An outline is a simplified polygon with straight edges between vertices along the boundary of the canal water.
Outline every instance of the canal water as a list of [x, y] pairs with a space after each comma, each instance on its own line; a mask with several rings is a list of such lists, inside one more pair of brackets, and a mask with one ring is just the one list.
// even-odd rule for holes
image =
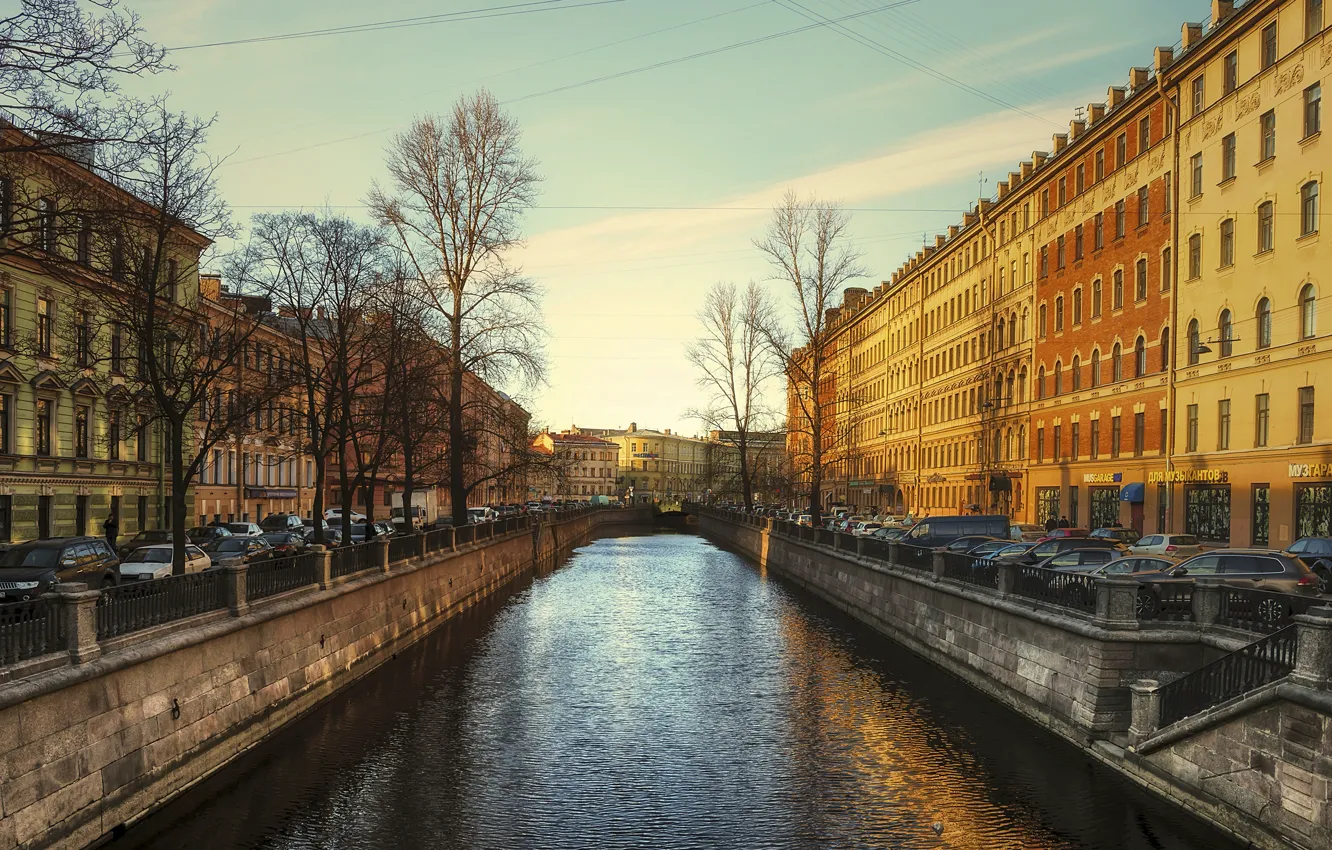
[[579, 550], [561, 569], [447, 626], [125, 834], [113, 846], [122, 848], [349, 848], [503, 848], [972, 848], [980, 850], [1055, 848], [1232, 850], [1235, 846], [1202, 822], [1148, 796], [1071, 747], [845, 617], [694, 535], [603, 538]]

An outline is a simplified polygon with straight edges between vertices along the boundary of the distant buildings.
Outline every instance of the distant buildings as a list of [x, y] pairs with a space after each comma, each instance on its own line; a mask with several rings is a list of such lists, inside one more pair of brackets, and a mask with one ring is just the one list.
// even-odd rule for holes
[[546, 428], [533, 441], [533, 449], [544, 457], [539, 476], [533, 479], [534, 497], [584, 501], [595, 495], [614, 497], [619, 496], [619, 445], [612, 441], [573, 431], [553, 433]]

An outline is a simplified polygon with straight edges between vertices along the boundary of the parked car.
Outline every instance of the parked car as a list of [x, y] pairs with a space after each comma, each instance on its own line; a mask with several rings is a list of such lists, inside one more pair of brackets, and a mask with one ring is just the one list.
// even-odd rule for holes
[[1299, 557], [1317, 571], [1320, 564], [1325, 568], [1332, 569], [1332, 538], [1312, 537], [1305, 537], [1299, 539], [1284, 551], [1287, 554]]
[[1130, 546], [1134, 554], [1147, 555], [1162, 555], [1181, 559], [1194, 556], [1203, 552], [1201, 546], [1196, 536], [1184, 534], [1158, 534], [1143, 537]]
[[495, 513], [492, 508], [486, 507], [480, 507], [478, 508], [469, 508], [468, 511], [469, 522], [473, 524], [479, 524], [493, 521], [496, 517]]
[[1177, 562], [1169, 558], [1153, 556], [1139, 556], [1130, 551], [1124, 555], [1092, 571], [1091, 575], [1101, 577], [1130, 577], [1148, 580], [1167, 572], [1177, 566]]
[[224, 560], [240, 558], [248, 564], [273, 558], [273, 547], [260, 535], [239, 535], [217, 540], [203, 548], [214, 567]]
[[946, 517], [929, 517], [921, 520], [914, 525], [905, 541], [915, 545], [936, 548], [943, 546], [960, 537], [983, 537], [991, 539], [1001, 538], [1007, 535], [1009, 526], [1008, 518], [1001, 516], [950, 516]]
[[904, 538], [908, 532], [908, 529], [902, 528], [898, 528], [882, 527], [874, 532], [871, 536], [873, 539], [887, 541], [896, 541]]
[[1098, 547], [1096, 548], [1076, 548], [1063, 551], [1039, 562], [1037, 566], [1044, 569], [1066, 572], [1088, 573], [1121, 559], [1129, 558], [1133, 555], [1127, 548], [1116, 548]]
[[275, 556], [284, 557], [299, 554], [305, 551], [309, 544], [303, 532], [294, 531], [265, 532], [261, 537], [273, 548]]
[[[1282, 553], [1259, 549], [1220, 549], [1205, 552], [1174, 565], [1166, 572], [1154, 577], [1139, 575], [1133, 576], [1147, 585], [1139, 592], [1138, 609], [1140, 615], [1151, 617], [1161, 608], [1161, 589], [1167, 585], [1192, 582], [1201, 577], [1217, 579], [1224, 585], [1268, 591], [1285, 594], [1320, 595], [1332, 589], [1332, 577], [1317, 573], [1301, 558]], [[1270, 605], [1259, 604], [1256, 614], [1272, 620], [1279, 620], [1288, 612], [1279, 599], [1267, 599]]]
[[808, 514], [802, 514], [798, 516], [797, 524], [806, 527], [812, 527], [812, 516]]
[[1003, 540], [987, 540], [967, 550], [967, 554], [977, 557], [984, 558], [990, 558], [1002, 550], [1010, 548], [1014, 545], [1011, 541]]
[[[173, 544], [155, 544], [136, 549], [121, 561], [120, 570], [121, 576], [127, 581], [147, 581], [155, 579], [167, 578], [173, 574]], [[199, 546], [188, 543], [185, 548], [185, 561], [184, 572], [189, 573], [202, 571], [212, 566], [211, 560]]]
[[172, 542], [172, 534], [170, 530], [162, 529], [142, 530], [125, 543], [117, 546], [117, 554], [121, 557], [127, 556], [131, 552], [143, 546]]
[[1122, 545], [1117, 541], [1099, 538], [1091, 538], [1087, 537], [1077, 538], [1066, 537], [1049, 539], [1037, 543], [1024, 553], [1012, 559], [1020, 563], [1034, 565], [1054, 556], [1070, 550], [1092, 548], [1120, 549]]
[[17, 544], [0, 554], [0, 603], [22, 601], [38, 597], [49, 590], [52, 585], [63, 582], [82, 582], [95, 589], [117, 585], [120, 581], [119, 559], [104, 539], [93, 537], [68, 537], [46, 539]]
[[1000, 561], [1016, 561], [1021, 559], [1037, 544], [1033, 541], [1024, 541], [1022, 542], [1010, 542], [1002, 548], [997, 550], [989, 556], [991, 560]]
[[264, 532], [257, 523], [241, 521], [243, 522], [233, 522], [227, 523], [226, 527], [231, 531], [234, 536], [259, 536]]
[[1015, 541], [1029, 541], [1034, 542], [1043, 539], [1046, 535], [1045, 527], [1034, 524], [1019, 523], [1010, 525], [1008, 539]]
[[1086, 538], [1090, 536], [1090, 532], [1086, 529], [1082, 528], [1057, 528], [1044, 532], [1041, 541], [1064, 538]]
[[1113, 539], [1130, 546], [1137, 542], [1142, 536], [1135, 530], [1131, 528], [1117, 527], [1107, 527], [1093, 530], [1089, 536], [1095, 538], [1100, 538]]
[[187, 537], [189, 542], [198, 546], [203, 546], [216, 539], [233, 536], [230, 530], [222, 526], [201, 526], [187, 530]]
[[883, 527], [878, 522], [862, 522], [857, 524], [852, 533], [857, 537], [870, 536], [876, 531]]
[[270, 514], [259, 523], [261, 529], [265, 532], [289, 531], [294, 532], [298, 531], [304, 527], [304, 523], [300, 515], [289, 513]]
[[957, 553], [968, 553], [972, 549], [984, 543], [993, 542], [996, 538], [984, 535], [972, 535], [954, 539], [943, 546], [939, 547], [941, 551]]
[[[342, 510], [339, 506], [325, 510], [324, 515], [325, 520], [331, 522], [340, 522], [342, 517]], [[350, 515], [353, 522], [363, 522], [365, 519], [365, 515], [352, 511]]]

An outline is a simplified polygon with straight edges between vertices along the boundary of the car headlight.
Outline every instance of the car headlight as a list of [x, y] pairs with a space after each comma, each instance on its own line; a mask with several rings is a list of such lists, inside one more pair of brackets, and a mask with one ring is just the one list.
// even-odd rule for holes
[[14, 582], [14, 590], [31, 590], [35, 589], [39, 586], [40, 582], [36, 581], [26, 581], [22, 582]]

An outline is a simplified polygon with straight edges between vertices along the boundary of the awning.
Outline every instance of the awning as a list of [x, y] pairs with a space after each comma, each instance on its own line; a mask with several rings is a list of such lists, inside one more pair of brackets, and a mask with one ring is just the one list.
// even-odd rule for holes
[[1120, 498], [1121, 502], [1138, 503], [1143, 503], [1145, 500], [1145, 485], [1142, 483], [1131, 483], [1124, 486], [1121, 491]]

